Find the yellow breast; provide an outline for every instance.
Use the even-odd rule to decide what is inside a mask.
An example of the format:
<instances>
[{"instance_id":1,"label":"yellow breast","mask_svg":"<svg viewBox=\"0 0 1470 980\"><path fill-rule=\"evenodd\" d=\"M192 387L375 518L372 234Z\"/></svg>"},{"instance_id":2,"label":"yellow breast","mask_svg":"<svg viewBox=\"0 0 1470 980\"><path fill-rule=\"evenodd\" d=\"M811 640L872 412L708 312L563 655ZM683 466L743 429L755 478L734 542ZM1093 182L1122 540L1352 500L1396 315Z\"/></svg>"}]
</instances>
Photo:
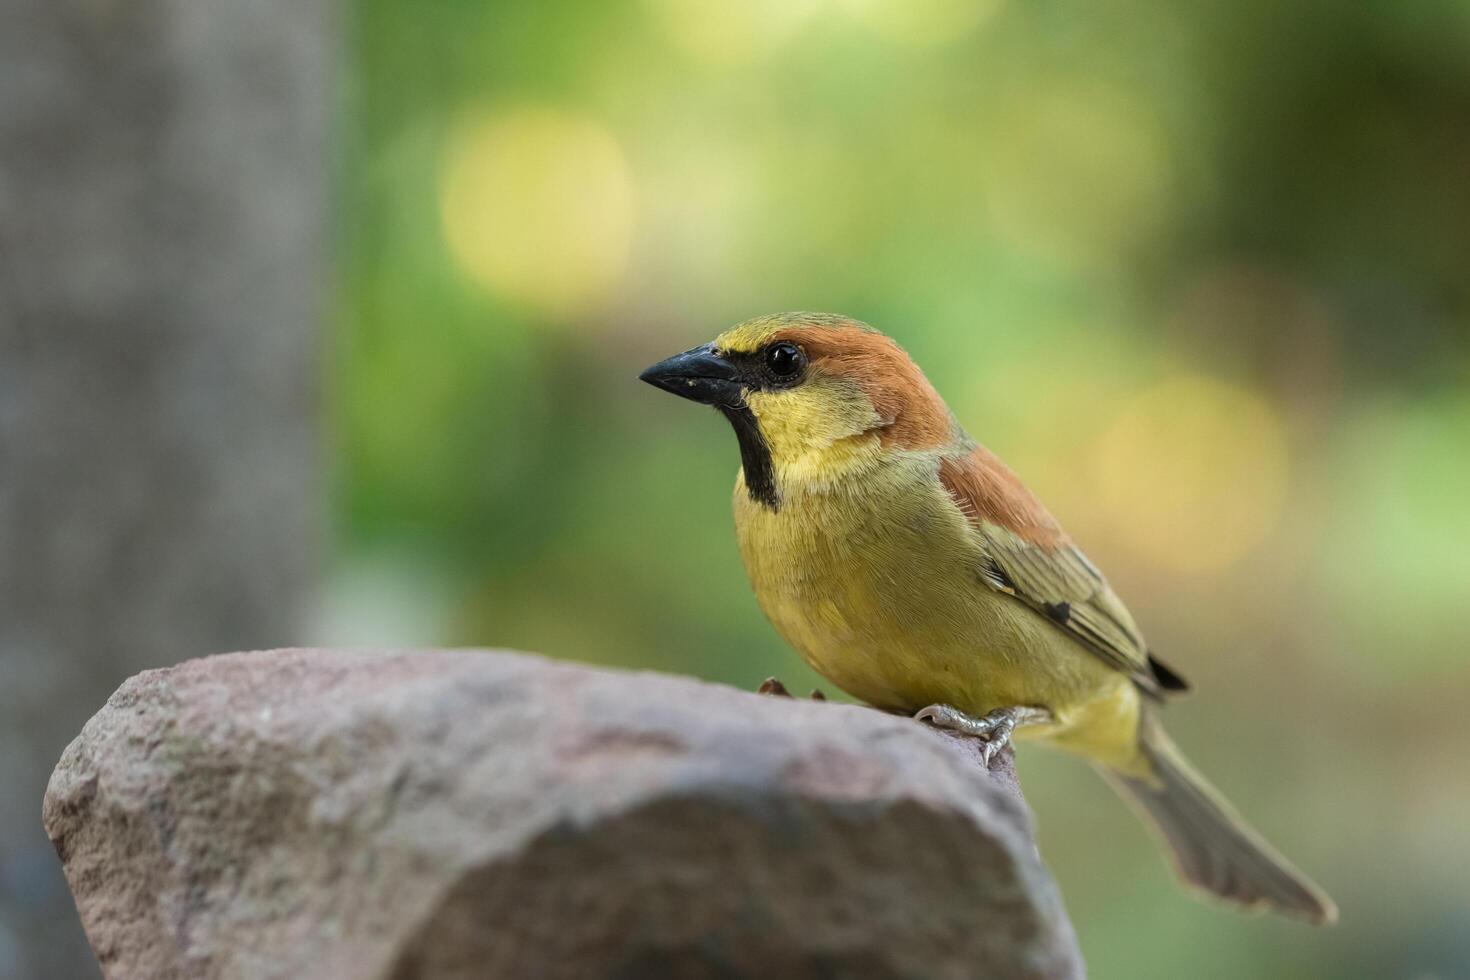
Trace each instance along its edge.
<instances>
[{"instance_id":1,"label":"yellow breast","mask_svg":"<svg viewBox=\"0 0 1470 980\"><path fill-rule=\"evenodd\" d=\"M936 461L922 454L863 454L858 447L848 462L853 471L820 479L783 478L781 507L774 511L753 502L738 479L734 503L738 541L750 579L762 609L782 636L820 673L853 696L883 709L911 712L930 703L947 702L973 715L1020 704L1048 707L1060 722L1044 735L1075 738L1077 727L1094 727L1100 714L1117 733L1095 731L1081 741L1131 744L1137 704L1132 685L1023 604L987 586L980 577L982 544L934 476ZM1071 746L1095 758L1105 753L1102 744Z\"/></svg>"}]
</instances>

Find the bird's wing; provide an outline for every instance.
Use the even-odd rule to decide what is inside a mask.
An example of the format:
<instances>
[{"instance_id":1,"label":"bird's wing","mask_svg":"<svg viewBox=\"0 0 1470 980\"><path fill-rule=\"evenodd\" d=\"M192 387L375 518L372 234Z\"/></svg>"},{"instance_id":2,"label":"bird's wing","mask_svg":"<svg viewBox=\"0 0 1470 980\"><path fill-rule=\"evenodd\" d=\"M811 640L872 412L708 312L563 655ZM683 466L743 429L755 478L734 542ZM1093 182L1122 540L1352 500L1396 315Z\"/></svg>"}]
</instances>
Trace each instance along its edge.
<instances>
[{"instance_id":1,"label":"bird's wing","mask_svg":"<svg viewBox=\"0 0 1470 980\"><path fill-rule=\"evenodd\" d=\"M1017 598L1058 626L1109 665L1129 675L1142 690L1158 697L1166 690L1186 690L1188 685L1177 675L1150 656L1145 641L1131 615L1098 570L1072 542L1050 514L1003 462L981 446L963 455L941 460L940 481L979 535L985 554L982 578L988 586Z\"/></svg>"}]
</instances>

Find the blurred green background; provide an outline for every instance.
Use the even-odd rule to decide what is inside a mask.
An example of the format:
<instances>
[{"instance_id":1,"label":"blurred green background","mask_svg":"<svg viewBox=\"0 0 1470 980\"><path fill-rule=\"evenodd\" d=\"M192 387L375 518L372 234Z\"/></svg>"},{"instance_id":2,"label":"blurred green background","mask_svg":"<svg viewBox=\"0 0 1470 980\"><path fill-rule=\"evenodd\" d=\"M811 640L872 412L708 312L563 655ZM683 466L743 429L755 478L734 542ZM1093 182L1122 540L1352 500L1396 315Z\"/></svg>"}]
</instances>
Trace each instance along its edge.
<instances>
[{"instance_id":1,"label":"blurred green background","mask_svg":"<svg viewBox=\"0 0 1470 980\"><path fill-rule=\"evenodd\" d=\"M1195 903L1177 889L1145 831L1085 768L1029 746L1020 753L1022 777L1094 977L1452 977L1470 972L1470 710L1470 85L1470 7L1461 2L1022 2L1018 0L650 0L625 4L359 0L351 17L339 164L336 311L329 352L336 546L320 635L338 642L497 645L602 663L683 672L748 688L773 673L802 688L818 683L763 621L743 578L728 511L737 447L722 420L636 383L639 369L751 315L794 308L846 312L896 336L919 361L968 429L1029 481L1112 579L1163 656L1198 688L1168 714L1179 741L1259 826L1339 900L1343 924L1324 932Z\"/></svg>"}]
</instances>

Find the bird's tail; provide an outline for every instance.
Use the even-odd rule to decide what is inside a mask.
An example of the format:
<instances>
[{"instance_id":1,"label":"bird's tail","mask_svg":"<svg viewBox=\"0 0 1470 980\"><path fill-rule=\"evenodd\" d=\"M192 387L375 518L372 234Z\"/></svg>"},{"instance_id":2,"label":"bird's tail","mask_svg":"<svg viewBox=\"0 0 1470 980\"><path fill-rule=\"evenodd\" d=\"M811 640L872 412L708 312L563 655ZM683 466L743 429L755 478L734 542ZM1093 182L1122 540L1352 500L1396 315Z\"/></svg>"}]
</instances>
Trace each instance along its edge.
<instances>
[{"instance_id":1,"label":"bird's tail","mask_svg":"<svg viewBox=\"0 0 1470 980\"><path fill-rule=\"evenodd\" d=\"M1149 711L1144 714L1140 728L1140 749L1152 778L1103 769L1104 775L1126 799L1132 800L1169 847L1177 870L1185 881L1215 896L1246 907L1264 907L1317 924L1335 923L1338 911L1330 898L1260 837L1204 778L1194 771Z\"/></svg>"}]
</instances>

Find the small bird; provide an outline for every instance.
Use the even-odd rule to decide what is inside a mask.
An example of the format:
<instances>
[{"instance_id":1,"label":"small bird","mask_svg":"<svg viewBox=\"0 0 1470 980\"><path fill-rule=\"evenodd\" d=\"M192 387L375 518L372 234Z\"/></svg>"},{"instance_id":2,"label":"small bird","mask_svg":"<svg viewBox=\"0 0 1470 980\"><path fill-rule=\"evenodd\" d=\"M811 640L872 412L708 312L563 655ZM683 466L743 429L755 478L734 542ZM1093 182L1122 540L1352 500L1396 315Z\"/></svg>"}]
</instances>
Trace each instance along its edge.
<instances>
[{"instance_id":1,"label":"small bird","mask_svg":"<svg viewBox=\"0 0 1470 980\"><path fill-rule=\"evenodd\" d=\"M1157 828L1185 882L1227 901L1326 924L1338 914L1328 896L1266 843L1188 763L1160 726L1163 700L1189 688L1181 676L1152 655L1133 618L1099 571L1016 475L999 458L967 435L922 372L896 342L860 322L831 314L787 313L754 318L645 370L640 379L673 394L716 407L735 429L742 465L733 496L740 551L759 604L773 625L818 673L861 701L984 740L985 762L1015 735L1037 738L1089 760Z\"/></svg>"}]
</instances>

